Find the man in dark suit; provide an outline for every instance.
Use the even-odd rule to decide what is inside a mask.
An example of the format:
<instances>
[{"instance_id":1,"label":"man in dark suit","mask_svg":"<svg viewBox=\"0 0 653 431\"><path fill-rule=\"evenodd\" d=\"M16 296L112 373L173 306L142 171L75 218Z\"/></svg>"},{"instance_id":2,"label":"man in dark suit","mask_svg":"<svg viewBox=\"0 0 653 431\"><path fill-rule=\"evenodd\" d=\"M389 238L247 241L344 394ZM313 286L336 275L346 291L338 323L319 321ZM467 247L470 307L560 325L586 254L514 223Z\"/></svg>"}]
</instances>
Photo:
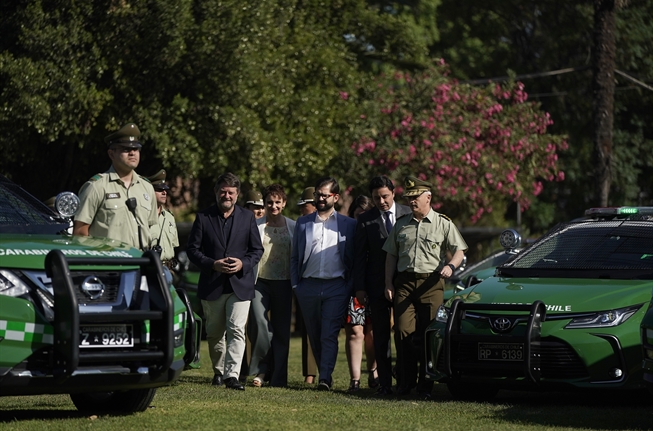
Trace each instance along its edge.
<instances>
[{"instance_id":1,"label":"man in dark suit","mask_svg":"<svg viewBox=\"0 0 653 431\"><path fill-rule=\"evenodd\" d=\"M299 302L303 314L309 340L318 366L319 374L318 390L330 390L332 386L332 376L338 353L338 338L349 299L353 292L351 273L353 262L354 245L353 241L356 224L355 220L337 213L334 206L339 199L339 186L335 178L325 177L317 181L315 189L315 200L317 212L299 218L296 223L291 254L291 282Z\"/></svg>"},{"instance_id":2,"label":"man in dark suit","mask_svg":"<svg viewBox=\"0 0 653 431\"><path fill-rule=\"evenodd\" d=\"M253 270L263 254L263 248L253 212L235 205L240 191L240 181L235 175L228 173L219 176L214 188L216 204L198 213L188 239L187 252L189 259L201 269L198 285L198 297L200 298L206 322L207 341L214 372L213 385L219 386L223 384L230 389L244 390L244 386L239 382L238 378L245 350L245 329L251 301L254 297L255 275Z\"/></svg>"},{"instance_id":3,"label":"man in dark suit","mask_svg":"<svg viewBox=\"0 0 653 431\"><path fill-rule=\"evenodd\" d=\"M358 301L370 308L374 340L375 353L380 386L376 393L380 396L392 395L392 363L390 345L392 303L385 298L385 271L386 253L382 248L397 218L412 211L409 207L395 203L394 185L387 176L379 176L372 179L368 187L376 207L359 215L355 238L354 283Z\"/></svg>"}]
</instances>

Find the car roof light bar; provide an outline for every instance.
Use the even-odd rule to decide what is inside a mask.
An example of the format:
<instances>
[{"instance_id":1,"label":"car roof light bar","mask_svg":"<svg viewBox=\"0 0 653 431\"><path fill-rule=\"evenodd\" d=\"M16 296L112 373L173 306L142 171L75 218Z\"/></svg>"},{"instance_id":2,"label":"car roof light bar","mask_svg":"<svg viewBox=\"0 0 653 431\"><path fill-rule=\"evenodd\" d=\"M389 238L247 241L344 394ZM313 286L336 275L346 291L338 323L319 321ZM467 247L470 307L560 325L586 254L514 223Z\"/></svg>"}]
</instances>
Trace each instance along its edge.
<instances>
[{"instance_id":1,"label":"car roof light bar","mask_svg":"<svg viewBox=\"0 0 653 431\"><path fill-rule=\"evenodd\" d=\"M591 208L586 210L584 215L627 215L632 214L653 215L653 207L604 207L600 208Z\"/></svg>"}]
</instances>

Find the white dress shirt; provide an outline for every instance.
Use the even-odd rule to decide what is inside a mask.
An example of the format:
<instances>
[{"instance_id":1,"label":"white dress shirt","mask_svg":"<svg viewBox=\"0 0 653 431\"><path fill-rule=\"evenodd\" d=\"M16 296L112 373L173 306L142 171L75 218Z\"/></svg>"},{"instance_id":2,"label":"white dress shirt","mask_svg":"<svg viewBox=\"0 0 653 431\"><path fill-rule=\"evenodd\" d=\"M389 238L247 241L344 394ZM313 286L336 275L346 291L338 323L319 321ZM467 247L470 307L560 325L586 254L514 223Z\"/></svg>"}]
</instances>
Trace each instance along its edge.
<instances>
[{"instance_id":1,"label":"white dress shirt","mask_svg":"<svg viewBox=\"0 0 653 431\"><path fill-rule=\"evenodd\" d=\"M345 268L339 252L338 241L338 225L335 210L325 220L321 219L316 211L315 218L312 229L312 242L306 241L305 257L307 264L306 269L302 275L305 278L332 279L342 277L344 278ZM308 235L308 228L306 232Z\"/></svg>"}]
</instances>

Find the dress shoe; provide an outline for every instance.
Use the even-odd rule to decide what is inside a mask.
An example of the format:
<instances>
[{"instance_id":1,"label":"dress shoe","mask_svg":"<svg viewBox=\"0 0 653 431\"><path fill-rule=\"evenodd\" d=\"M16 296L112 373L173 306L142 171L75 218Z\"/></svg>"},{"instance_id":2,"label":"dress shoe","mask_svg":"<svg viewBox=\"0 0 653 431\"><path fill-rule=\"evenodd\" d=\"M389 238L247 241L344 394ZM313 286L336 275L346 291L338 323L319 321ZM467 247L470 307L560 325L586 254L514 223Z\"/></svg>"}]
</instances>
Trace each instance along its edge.
<instances>
[{"instance_id":1,"label":"dress shoe","mask_svg":"<svg viewBox=\"0 0 653 431\"><path fill-rule=\"evenodd\" d=\"M374 369L369 371L368 380L368 387L373 389L374 388L378 387L380 383L379 378L374 376L374 372L375 373L377 369L376 368Z\"/></svg>"},{"instance_id":2,"label":"dress shoe","mask_svg":"<svg viewBox=\"0 0 653 431\"><path fill-rule=\"evenodd\" d=\"M219 375L215 374L211 383L214 386L222 386L223 384L223 379L221 375Z\"/></svg>"},{"instance_id":3,"label":"dress shoe","mask_svg":"<svg viewBox=\"0 0 653 431\"><path fill-rule=\"evenodd\" d=\"M320 379L318 386L317 385L317 390L322 391L330 391L332 386L331 382L328 381L324 379L322 379L321 381Z\"/></svg>"},{"instance_id":4,"label":"dress shoe","mask_svg":"<svg viewBox=\"0 0 653 431\"><path fill-rule=\"evenodd\" d=\"M411 386L407 386L401 385L402 386L397 386L396 391L397 395L403 396L404 395L409 395L412 389L412 387Z\"/></svg>"},{"instance_id":5,"label":"dress shoe","mask_svg":"<svg viewBox=\"0 0 653 431\"><path fill-rule=\"evenodd\" d=\"M351 393L358 392L360 389L360 380L353 380L353 378L350 382L350 387L349 385L348 392Z\"/></svg>"},{"instance_id":6,"label":"dress shoe","mask_svg":"<svg viewBox=\"0 0 653 431\"><path fill-rule=\"evenodd\" d=\"M375 392L375 396L384 397L393 395L393 392L391 388L386 386L382 386Z\"/></svg>"},{"instance_id":7,"label":"dress shoe","mask_svg":"<svg viewBox=\"0 0 653 431\"><path fill-rule=\"evenodd\" d=\"M234 377L229 377L231 378L224 379L224 383L227 388L232 389L245 391L245 387L240 383L238 379Z\"/></svg>"}]
</instances>

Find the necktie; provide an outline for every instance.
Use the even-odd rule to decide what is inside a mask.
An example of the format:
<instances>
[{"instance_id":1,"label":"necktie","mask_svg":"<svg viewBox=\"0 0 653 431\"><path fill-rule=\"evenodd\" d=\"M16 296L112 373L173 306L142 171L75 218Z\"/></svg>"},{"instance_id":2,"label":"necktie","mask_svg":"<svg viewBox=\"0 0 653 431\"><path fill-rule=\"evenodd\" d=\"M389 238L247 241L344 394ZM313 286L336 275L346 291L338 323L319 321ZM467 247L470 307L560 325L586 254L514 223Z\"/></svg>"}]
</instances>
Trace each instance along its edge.
<instances>
[{"instance_id":1,"label":"necktie","mask_svg":"<svg viewBox=\"0 0 653 431\"><path fill-rule=\"evenodd\" d=\"M385 214L385 226L388 233L392 230L393 224L392 226L391 215L391 211L386 211Z\"/></svg>"}]
</instances>

